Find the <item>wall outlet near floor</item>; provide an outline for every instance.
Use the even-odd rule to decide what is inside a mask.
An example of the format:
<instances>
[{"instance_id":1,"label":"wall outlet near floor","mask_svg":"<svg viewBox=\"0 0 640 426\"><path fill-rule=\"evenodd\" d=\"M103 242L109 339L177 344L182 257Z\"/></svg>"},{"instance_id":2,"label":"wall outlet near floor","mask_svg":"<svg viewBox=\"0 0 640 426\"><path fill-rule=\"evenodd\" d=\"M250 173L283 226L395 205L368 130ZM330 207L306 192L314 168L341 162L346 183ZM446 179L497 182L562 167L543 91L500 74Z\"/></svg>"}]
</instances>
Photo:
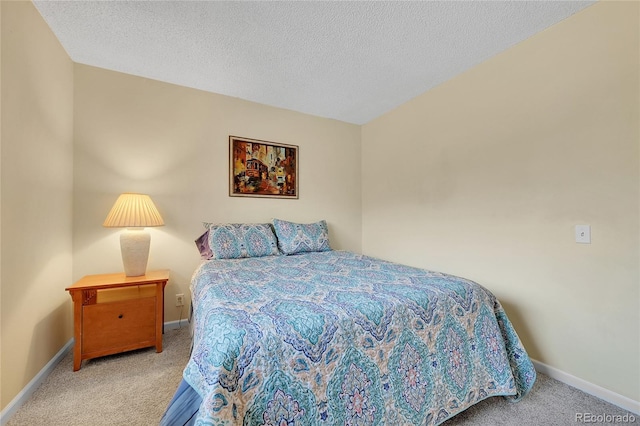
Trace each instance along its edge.
<instances>
[{"instance_id":1,"label":"wall outlet near floor","mask_svg":"<svg viewBox=\"0 0 640 426\"><path fill-rule=\"evenodd\" d=\"M180 306L184 306L184 294L176 294L176 297L175 306L180 307Z\"/></svg>"}]
</instances>

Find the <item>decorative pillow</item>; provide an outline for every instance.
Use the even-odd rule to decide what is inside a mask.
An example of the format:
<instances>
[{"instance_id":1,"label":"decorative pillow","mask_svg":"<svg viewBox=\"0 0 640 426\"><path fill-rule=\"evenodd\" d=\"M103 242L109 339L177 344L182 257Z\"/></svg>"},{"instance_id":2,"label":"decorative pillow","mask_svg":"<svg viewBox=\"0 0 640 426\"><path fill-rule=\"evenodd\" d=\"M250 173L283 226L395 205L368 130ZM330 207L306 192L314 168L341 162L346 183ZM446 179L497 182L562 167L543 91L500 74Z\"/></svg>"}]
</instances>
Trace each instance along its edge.
<instances>
[{"instance_id":1,"label":"decorative pillow","mask_svg":"<svg viewBox=\"0 0 640 426\"><path fill-rule=\"evenodd\" d=\"M257 257L273 255L279 255L276 238L270 224L212 224L209 229L209 245L214 259L225 259L238 258Z\"/></svg>"},{"instance_id":2,"label":"decorative pillow","mask_svg":"<svg viewBox=\"0 0 640 426\"><path fill-rule=\"evenodd\" d=\"M328 230L327 225L325 220L309 224L302 224L285 221L274 218L273 223L278 242L279 249L285 254L292 254L305 252L326 251L330 251L331 249L329 242Z\"/></svg>"},{"instance_id":3,"label":"decorative pillow","mask_svg":"<svg viewBox=\"0 0 640 426\"><path fill-rule=\"evenodd\" d=\"M209 230L207 229L202 235L195 240L195 243L198 249L202 259L212 259L213 255L209 245Z\"/></svg>"}]
</instances>

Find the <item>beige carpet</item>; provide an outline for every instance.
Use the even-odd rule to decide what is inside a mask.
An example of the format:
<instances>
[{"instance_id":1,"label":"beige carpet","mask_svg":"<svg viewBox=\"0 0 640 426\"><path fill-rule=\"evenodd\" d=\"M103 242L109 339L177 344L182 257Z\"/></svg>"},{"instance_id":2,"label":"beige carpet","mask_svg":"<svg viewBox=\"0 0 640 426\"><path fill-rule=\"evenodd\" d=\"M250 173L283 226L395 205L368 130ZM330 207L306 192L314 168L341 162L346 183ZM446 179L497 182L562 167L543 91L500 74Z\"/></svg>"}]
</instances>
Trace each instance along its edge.
<instances>
[{"instance_id":1,"label":"beige carpet","mask_svg":"<svg viewBox=\"0 0 640 426\"><path fill-rule=\"evenodd\" d=\"M73 373L73 355L71 350L24 405L20 408L8 422L6 426L31 426L50 425L54 426L147 425L157 425L180 381L189 356L190 337L188 328L183 324L181 329L165 331L163 342L163 353L155 353L155 347L84 361L80 370Z\"/></svg>"},{"instance_id":2,"label":"beige carpet","mask_svg":"<svg viewBox=\"0 0 640 426\"><path fill-rule=\"evenodd\" d=\"M158 355L153 348L83 362L82 370L74 373L72 369L72 353L66 356L32 396L8 422L7 426L71 425L94 426L138 425L143 426L157 425L181 378L182 371L188 359L190 342L188 328L184 327L178 330L168 330L164 336L164 351ZM492 426L501 425L576 425L576 413L587 413L598 415L630 415L626 411L541 374L532 391L521 402L511 403L500 397L485 400L446 422L443 426L472 425ZM640 424L640 416L636 415L634 424ZM606 424L606 422L594 422L591 424Z\"/></svg>"}]
</instances>

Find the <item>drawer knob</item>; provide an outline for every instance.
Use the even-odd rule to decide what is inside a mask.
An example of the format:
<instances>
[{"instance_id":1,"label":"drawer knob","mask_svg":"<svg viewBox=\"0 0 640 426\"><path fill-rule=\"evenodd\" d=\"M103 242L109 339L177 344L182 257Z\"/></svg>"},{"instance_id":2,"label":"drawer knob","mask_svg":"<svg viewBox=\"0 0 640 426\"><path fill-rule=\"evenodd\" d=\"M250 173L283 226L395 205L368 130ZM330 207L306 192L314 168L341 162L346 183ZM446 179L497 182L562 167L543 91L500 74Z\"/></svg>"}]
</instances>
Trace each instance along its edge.
<instances>
[{"instance_id":1,"label":"drawer knob","mask_svg":"<svg viewBox=\"0 0 640 426\"><path fill-rule=\"evenodd\" d=\"M123 314L121 314L117 317L120 319L124 318L123 317Z\"/></svg>"}]
</instances>

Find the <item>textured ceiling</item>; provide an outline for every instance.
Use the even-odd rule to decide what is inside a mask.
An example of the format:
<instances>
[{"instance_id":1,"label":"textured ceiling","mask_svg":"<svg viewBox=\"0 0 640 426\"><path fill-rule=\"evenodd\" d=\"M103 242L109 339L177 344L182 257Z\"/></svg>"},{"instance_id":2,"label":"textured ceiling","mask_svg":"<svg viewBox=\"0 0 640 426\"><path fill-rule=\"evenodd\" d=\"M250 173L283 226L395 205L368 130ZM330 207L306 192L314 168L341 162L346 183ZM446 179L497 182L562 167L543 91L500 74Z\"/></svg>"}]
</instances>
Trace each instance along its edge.
<instances>
[{"instance_id":1,"label":"textured ceiling","mask_svg":"<svg viewBox=\"0 0 640 426\"><path fill-rule=\"evenodd\" d=\"M363 124L586 7L595 2L571 1L392 1L320 2L298 1L235 2L215 1L47 1L33 2L75 62L127 73L356 124Z\"/></svg>"}]
</instances>

